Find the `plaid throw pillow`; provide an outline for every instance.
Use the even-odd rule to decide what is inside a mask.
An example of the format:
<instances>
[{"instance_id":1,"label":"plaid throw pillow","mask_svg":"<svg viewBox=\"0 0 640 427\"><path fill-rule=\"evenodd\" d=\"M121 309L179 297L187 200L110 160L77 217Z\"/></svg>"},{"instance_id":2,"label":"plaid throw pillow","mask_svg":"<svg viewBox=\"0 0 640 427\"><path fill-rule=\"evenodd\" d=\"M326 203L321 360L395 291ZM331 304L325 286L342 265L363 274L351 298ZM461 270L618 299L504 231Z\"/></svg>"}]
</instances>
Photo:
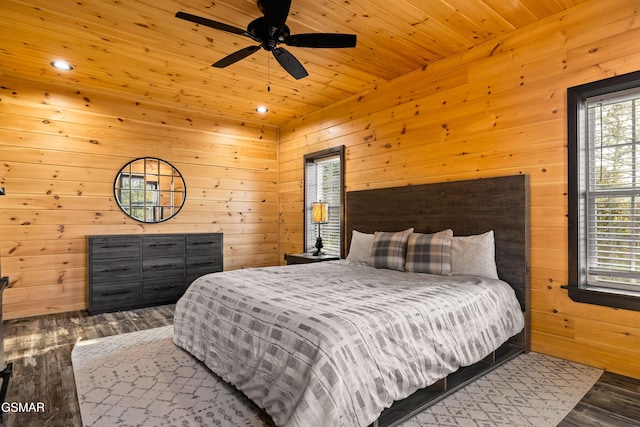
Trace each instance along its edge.
<instances>
[{"instance_id":1,"label":"plaid throw pillow","mask_svg":"<svg viewBox=\"0 0 640 427\"><path fill-rule=\"evenodd\" d=\"M413 228L398 232L375 232L374 236L372 250L369 265L376 268L380 268L404 271L407 242L409 235L413 232Z\"/></svg>"},{"instance_id":2,"label":"plaid throw pillow","mask_svg":"<svg viewBox=\"0 0 640 427\"><path fill-rule=\"evenodd\" d=\"M407 249L405 269L410 272L437 274L440 275L449 275L451 272L451 247L453 232L450 228L433 234L424 234L414 233L409 236L407 243Z\"/></svg>"}]
</instances>

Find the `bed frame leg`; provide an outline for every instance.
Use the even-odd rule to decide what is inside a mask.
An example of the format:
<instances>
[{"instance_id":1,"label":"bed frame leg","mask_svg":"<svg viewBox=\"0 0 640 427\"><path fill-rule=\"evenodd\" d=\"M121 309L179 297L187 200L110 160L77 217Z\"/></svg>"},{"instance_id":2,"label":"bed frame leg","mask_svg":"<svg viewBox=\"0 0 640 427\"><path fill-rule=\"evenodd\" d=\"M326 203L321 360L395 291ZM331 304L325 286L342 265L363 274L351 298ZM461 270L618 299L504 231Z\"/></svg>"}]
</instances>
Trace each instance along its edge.
<instances>
[{"instance_id":1,"label":"bed frame leg","mask_svg":"<svg viewBox=\"0 0 640 427\"><path fill-rule=\"evenodd\" d=\"M436 390L440 392L444 392L448 390L447 378L446 377L441 379L434 383L431 387Z\"/></svg>"},{"instance_id":2,"label":"bed frame leg","mask_svg":"<svg viewBox=\"0 0 640 427\"><path fill-rule=\"evenodd\" d=\"M494 351L483 359L483 361L488 363L492 365L496 363L496 355L495 351Z\"/></svg>"}]
</instances>

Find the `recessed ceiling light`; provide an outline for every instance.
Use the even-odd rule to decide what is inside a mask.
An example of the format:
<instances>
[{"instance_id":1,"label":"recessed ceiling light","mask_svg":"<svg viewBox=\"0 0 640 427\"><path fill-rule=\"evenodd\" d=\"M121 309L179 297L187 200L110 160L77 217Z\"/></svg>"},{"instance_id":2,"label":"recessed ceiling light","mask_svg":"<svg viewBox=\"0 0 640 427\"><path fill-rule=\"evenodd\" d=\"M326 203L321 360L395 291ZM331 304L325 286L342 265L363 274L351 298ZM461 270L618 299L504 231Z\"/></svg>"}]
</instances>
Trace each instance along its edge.
<instances>
[{"instance_id":1,"label":"recessed ceiling light","mask_svg":"<svg viewBox=\"0 0 640 427\"><path fill-rule=\"evenodd\" d=\"M267 107L263 106L260 106L256 108L256 110L258 113L262 113L263 114L267 112L268 112L268 111Z\"/></svg>"},{"instance_id":2,"label":"recessed ceiling light","mask_svg":"<svg viewBox=\"0 0 640 427\"><path fill-rule=\"evenodd\" d=\"M73 69L73 66L68 63L67 61L61 60L56 60L51 62L51 65L56 68L62 70L68 71Z\"/></svg>"}]
</instances>

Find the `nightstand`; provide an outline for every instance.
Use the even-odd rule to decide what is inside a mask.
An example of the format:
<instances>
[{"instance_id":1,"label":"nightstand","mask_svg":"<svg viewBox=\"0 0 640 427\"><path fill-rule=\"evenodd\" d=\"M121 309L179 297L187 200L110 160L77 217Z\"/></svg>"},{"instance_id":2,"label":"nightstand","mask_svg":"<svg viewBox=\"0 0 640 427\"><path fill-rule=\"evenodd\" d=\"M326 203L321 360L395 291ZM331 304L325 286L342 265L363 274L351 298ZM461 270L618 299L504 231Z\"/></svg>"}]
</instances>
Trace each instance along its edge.
<instances>
[{"instance_id":1,"label":"nightstand","mask_svg":"<svg viewBox=\"0 0 640 427\"><path fill-rule=\"evenodd\" d=\"M315 256L311 253L301 253L297 254L285 254L285 258L287 265L298 264L312 263L316 262L331 261L338 260L341 258L337 255L327 254Z\"/></svg>"}]
</instances>

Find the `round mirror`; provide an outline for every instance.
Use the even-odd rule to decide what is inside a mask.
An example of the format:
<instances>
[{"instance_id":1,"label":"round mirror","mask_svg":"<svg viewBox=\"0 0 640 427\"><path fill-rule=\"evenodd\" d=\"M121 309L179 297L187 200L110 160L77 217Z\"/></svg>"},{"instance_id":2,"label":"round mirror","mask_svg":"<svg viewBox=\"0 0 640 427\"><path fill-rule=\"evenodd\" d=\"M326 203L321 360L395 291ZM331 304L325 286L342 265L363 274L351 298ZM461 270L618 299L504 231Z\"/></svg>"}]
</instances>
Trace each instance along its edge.
<instances>
[{"instance_id":1,"label":"round mirror","mask_svg":"<svg viewBox=\"0 0 640 427\"><path fill-rule=\"evenodd\" d=\"M167 162L157 158L146 157L133 160L127 164L119 171L114 184L114 193L119 206L127 215L136 220L147 223L156 223L165 221L176 215L183 206L186 195L186 189L184 181L178 170Z\"/></svg>"}]
</instances>

